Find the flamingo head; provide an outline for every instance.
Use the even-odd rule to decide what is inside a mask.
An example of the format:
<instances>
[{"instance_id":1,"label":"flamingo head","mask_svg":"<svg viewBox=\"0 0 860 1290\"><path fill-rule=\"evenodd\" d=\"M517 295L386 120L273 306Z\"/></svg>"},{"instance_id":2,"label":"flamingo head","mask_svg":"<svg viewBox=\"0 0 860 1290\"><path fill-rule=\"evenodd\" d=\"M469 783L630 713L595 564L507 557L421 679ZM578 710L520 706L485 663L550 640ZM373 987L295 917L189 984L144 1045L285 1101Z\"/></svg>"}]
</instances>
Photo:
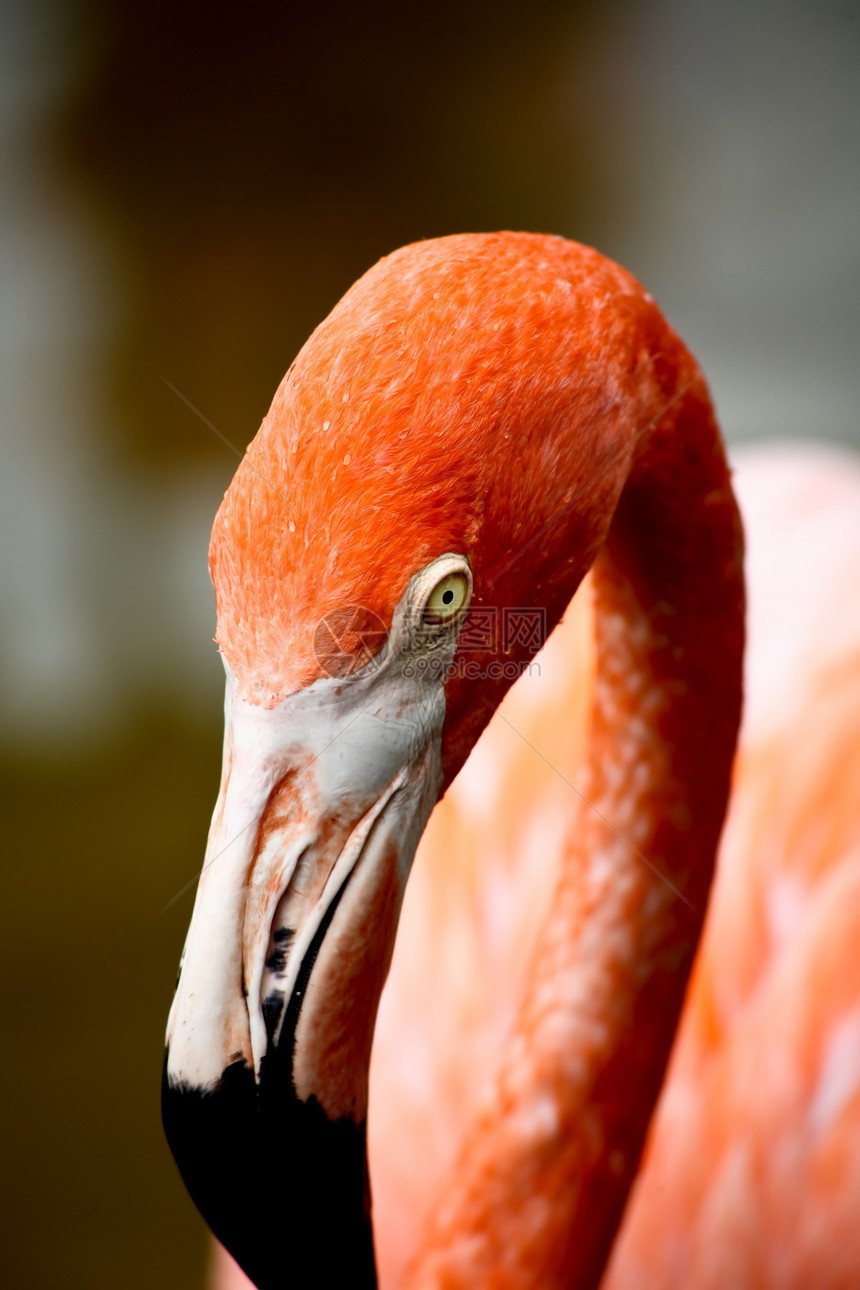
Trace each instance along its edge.
<instances>
[{"instance_id":1,"label":"flamingo head","mask_svg":"<svg viewBox=\"0 0 860 1290\"><path fill-rule=\"evenodd\" d=\"M354 286L310 339L288 372L218 511L209 551L228 692L222 781L168 1031L164 1108L168 1138L193 1196L215 1231L259 1285L282 1284L285 1266L303 1247L318 1285L334 1239L353 1251L342 1271L354 1285L372 1284L373 1266L364 1140L369 1055L378 998L387 973L405 881L428 814L513 680L557 621L604 539L622 482L625 461L611 455L633 411L653 395L659 315L630 276L592 251L555 238L501 234L450 238L406 248L381 262Z\"/></svg>"}]
</instances>

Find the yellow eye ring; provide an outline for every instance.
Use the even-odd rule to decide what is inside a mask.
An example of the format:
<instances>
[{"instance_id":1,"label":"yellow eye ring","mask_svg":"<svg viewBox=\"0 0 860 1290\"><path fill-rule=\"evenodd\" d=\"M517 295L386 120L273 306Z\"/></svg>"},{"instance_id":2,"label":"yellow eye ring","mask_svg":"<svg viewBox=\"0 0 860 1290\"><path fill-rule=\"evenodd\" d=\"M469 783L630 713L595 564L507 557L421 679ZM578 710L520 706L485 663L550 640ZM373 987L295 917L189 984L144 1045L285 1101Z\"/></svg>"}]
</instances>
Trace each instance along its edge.
<instances>
[{"instance_id":1,"label":"yellow eye ring","mask_svg":"<svg viewBox=\"0 0 860 1290\"><path fill-rule=\"evenodd\" d=\"M453 620L468 603L471 595L471 581L467 574L458 570L444 575L432 588L424 604L423 613L424 622L432 626L444 624Z\"/></svg>"}]
</instances>

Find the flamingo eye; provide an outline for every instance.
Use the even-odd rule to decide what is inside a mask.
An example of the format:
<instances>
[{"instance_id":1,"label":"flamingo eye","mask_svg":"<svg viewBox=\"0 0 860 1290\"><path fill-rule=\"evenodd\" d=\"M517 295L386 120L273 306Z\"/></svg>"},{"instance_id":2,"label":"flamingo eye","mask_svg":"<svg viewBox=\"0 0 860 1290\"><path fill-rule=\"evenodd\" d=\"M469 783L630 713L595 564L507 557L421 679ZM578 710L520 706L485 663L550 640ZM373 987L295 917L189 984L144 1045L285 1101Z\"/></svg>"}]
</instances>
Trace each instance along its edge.
<instances>
[{"instance_id":1,"label":"flamingo eye","mask_svg":"<svg viewBox=\"0 0 860 1290\"><path fill-rule=\"evenodd\" d=\"M457 571L447 574L438 581L429 593L423 609L423 620L429 625L440 625L450 622L466 607L471 596L471 581L465 573Z\"/></svg>"},{"instance_id":2,"label":"flamingo eye","mask_svg":"<svg viewBox=\"0 0 860 1290\"><path fill-rule=\"evenodd\" d=\"M408 588L408 620L410 624L411 643L414 648L434 650L447 647L452 635L450 630L460 625L465 610L472 598L473 586L472 574L468 558L462 554L447 553L434 560L413 576Z\"/></svg>"}]
</instances>

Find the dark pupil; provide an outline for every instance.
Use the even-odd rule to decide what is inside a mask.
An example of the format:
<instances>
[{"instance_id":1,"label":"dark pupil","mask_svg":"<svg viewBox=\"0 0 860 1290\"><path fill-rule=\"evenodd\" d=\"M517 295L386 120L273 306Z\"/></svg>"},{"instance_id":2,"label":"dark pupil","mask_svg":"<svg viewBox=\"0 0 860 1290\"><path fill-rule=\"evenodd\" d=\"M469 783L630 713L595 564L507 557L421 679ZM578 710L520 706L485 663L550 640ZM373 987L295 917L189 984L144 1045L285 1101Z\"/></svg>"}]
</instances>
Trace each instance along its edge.
<instances>
[{"instance_id":1,"label":"dark pupil","mask_svg":"<svg viewBox=\"0 0 860 1290\"><path fill-rule=\"evenodd\" d=\"M451 603L453 599L453 592L449 589L444 592L442 598L443 602L447 605Z\"/></svg>"}]
</instances>

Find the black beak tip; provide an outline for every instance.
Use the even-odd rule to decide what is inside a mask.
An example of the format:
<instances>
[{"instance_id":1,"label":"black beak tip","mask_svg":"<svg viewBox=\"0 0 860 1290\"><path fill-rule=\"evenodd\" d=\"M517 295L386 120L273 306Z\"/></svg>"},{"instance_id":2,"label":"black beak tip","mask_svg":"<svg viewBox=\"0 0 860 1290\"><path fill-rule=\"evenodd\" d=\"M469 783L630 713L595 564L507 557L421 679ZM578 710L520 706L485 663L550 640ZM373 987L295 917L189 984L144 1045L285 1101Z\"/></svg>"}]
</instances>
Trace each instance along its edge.
<instances>
[{"instance_id":1,"label":"black beak tip","mask_svg":"<svg viewBox=\"0 0 860 1290\"><path fill-rule=\"evenodd\" d=\"M275 1063L262 1071L260 1085L244 1061L228 1066L215 1088L205 1089L169 1080L167 1054L162 1081L162 1119L168 1143L190 1195L213 1232L260 1290L303 1290L322 1285L348 1285L358 1290L371 1290L376 1286L366 1151L366 1126L347 1119L330 1121L315 1098L301 1103Z\"/></svg>"}]
</instances>

